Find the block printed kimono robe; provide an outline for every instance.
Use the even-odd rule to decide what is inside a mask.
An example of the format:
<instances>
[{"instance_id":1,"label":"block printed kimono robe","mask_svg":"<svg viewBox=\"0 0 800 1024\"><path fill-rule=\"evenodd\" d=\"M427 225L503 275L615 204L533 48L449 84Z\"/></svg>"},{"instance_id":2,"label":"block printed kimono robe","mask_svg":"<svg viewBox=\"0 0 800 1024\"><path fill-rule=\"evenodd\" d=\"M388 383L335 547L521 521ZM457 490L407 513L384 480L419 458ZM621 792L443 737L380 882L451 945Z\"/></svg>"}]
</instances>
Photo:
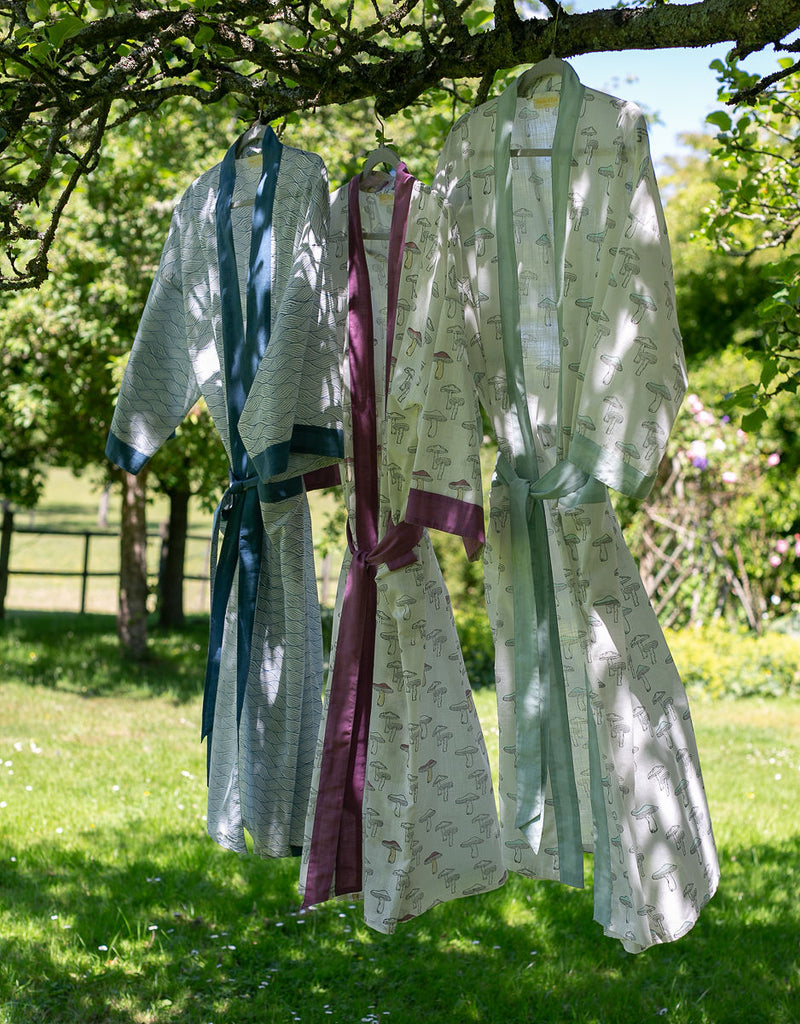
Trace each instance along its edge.
<instances>
[{"instance_id":1,"label":"block printed kimono robe","mask_svg":"<svg viewBox=\"0 0 800 1024\"><path fill-rule=\"evenodd\" d=\"M127 470L136 473L168 438L202 395L231 462L231 481L215 517L210 647L202 725L209 744L208 832L219 844L244 854L246 828L260 856L285 856L301 848L320 710L322 646L308 506L300 474L332 463L341 456L337 382L326 377L331 359L322 351L327 339L320 334L318 284L321 238L326 230L329 201L324 164L312 154L282 146L269 128L263 140L263 154L237 159L234 145L221 163L195 180L178 203L122 383L107 446L108 457ZM238 420L259 359L268 371L260 377L258 401L269 409L262 449L272 483L260 485L239 437Z\"/></svg>"},{"instance_id":2,"label":"block printed kimono robe","mask_svg":"<svg viewBox=\"0 0 800 1024\"><path fill-rule=\"evenodd\" d=\"M669 248L642 116L634 105L583 87L566 63L562 74L534 80L527 96L517 82L454 125L440 158L436 181L454 208L449 271L441 290L447 308L427 313L446 324L413 365L399 351L388 415L405 418L410 434L389 455L412 489L396 510L409 521L431 525L430 496L456 486L432 472L424 425L455 393L469 402L455 419L445 417L441 440L454 460L448 475L461 478L458 496L476 505L482 502L473 433L476 394L493 423L499 448L484 555L486 598L495 641L500 745L501 826L507 867L527 876L583 885L582 851L594 851L595 918L632 953L685 934L717 887L718 864L686 695L610 503L606 486L642 498L652 485L685 385L685 370L675 311Z\"/></svg>"},{"instance_id":3,"label":"block printed kimono robe","mask_svg":"<svg viewBox=\"0 0 800 1024\"><path fill-rule=\"evenodd\" d=\"M327 689L301 871L301 886L306 906L342 893L363 893L365 922L380 932L392 933L398 923L448 899L492 890L505 880L489 761L460 652L448 595L427 532L389 518L386 469L380 471L380 446L385 430L387 366L395 337L411 361L418 341L403 332L407 317L428 285L429 263L437 257L436 241L440 202L400 164L394 191L362 192L357 178L332 196L329 242L344 386L345 462L343 476L350 546L343 566L335 611L331 677ZM434 471L441 476L446 459ZM402 283L405 299L397 302Z\"/></svg>"}]
</instances>

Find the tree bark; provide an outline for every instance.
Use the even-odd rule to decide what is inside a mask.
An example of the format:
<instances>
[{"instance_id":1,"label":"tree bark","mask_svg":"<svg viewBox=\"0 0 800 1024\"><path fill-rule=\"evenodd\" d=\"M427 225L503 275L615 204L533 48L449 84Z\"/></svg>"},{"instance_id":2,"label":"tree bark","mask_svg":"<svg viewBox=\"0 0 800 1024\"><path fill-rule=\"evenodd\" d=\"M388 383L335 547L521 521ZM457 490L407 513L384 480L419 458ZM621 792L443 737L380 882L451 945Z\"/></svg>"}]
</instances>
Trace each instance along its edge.
<instances>
[{"instance_id":1,"label":"tree bark","mask_svg":"<svg viewBox=\"0 0 800 1024\"><path fill-rule=\"evenodd\" d=\"M146 474L146 468L137 475L122 473L122 503L120 549L120 585L117 621L117 632L123 652L134 660L144 660L147 655L147 595Z\"/></svg>"},{"instance_id":2,"label":"tree bark","mask_svg":"<svg viewBox=\"0 0 800 1024\"><path fill-rule=\"evenodd\" d=\"M168 495L170 500L169 518L165 524L162 546L159 579L159 625L165 628L183 628L185 621L183 598L184 564L188 523L189 491L170 491Z\"/></svg>"}]
</instances>

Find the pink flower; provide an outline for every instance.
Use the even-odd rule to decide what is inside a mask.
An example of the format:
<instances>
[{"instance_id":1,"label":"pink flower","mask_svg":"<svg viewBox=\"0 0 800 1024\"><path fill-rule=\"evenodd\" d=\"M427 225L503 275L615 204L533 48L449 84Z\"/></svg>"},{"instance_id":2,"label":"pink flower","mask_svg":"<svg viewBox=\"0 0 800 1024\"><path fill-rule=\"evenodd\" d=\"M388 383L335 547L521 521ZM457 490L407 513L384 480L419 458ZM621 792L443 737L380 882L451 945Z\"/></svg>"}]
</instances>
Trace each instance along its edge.
<instances>
[{"instance_id":1,"label":"pink flower","mask_svg":"<svg viewBox=\"0 0 800 1024\"><path fill-rule=\"evenodd\" d=\"M699 398L694 392L686 396L686 403L689 410L693 415L695 415L703 410L703 405Z\"/></svg>"},{"instance_id":2,"label":"pink flower","mask_svg":"<svg viewBox=\"0 0 800 1024\"><path fill-rule=\"evenodd\" d=\"M716 419L712 414L705 410L701 410L696 414L695 419L697 423L703 426L712 426L716 424Z\"/></svg>"},{"instance_id":3,"label":"pink flower","mask_svg":"<svg viewBox=\"0 0 800 1024\"><path fill-rule=\"evenodd\" d=\"M779 464L781 458L779 453L775 452L768 455L767 460L767 464L769 467L773 467Z\"/></svg>"},{"instance_id":4,"label":"pink flower","mask_svg":"<svg viewBox=\"0 0 800 1024\"><path fill-rule=\"evenodd\" d=\"M732 471L727 471L722 473L722 481L726 483L733 484L737 482L738 478L737 474Z\"/></svg>"},{"instance_id":5,"label":"pink flower","mask_svg":"<svg viewBox=\"0 0 800 1024\"><path fill-rule=\"evenodd\" d=\"M777 552L784 554L788 552L790 545L788 540L784 538L781 538L776 541L775 546Z\"/></svg>"},{"instance_id":6,"label":"pink flower","mask_svg":"<svg viewBox=\"0 0 800 1024\"><path fill-rule=\"evenodd\" d=\"M778 568L781 564L782 560L778 554L772 554L769 559L769 564L774 568Z\"/></svg>"}]
</instances>

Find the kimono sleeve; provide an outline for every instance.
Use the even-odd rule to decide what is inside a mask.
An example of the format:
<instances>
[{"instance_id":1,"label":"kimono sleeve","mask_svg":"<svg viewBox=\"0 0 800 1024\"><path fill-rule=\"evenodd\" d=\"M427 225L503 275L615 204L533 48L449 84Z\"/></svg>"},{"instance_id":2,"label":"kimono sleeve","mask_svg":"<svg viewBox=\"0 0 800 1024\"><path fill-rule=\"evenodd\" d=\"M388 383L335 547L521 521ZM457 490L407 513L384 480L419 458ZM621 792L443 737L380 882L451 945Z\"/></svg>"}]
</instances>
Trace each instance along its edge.
<instances>
[{"instance_id":1,"label":"kimono sleeve","mask_svg":"<svg viewBox=\"0 0 800 1024\"><path fill-rule=\"evenodd\" d=\"M284 292L274 318L270 340L251 387L239 423L240 435L262 481L287 479L331 465L343 457L343 439L341 421L341 389L337 347L325 254L329 204L327 182L323 167L311 193L309 209Z\"/></svg>"},{"instance_id":2,"label":"kimono sleeve","mask_svg":"<svg viewBox=\"0 0 800 1024\"><path fill-rule=\"evenodd\" d=\"M420 281L416 300L409 295L410 310L403 335L395 338L392 376L387 404L387 432L384 455L393 518L463 536L468 556L475 557L484 541L480 448L482 425L464 323L464 305L468 298L468 280L460 275L458 249L452 242L451 208L432 195L437 210L438 236L429 264L430 276L423 287Z\"/></svg>"},{"instance_id":3,"label":"kimono sleeve","mask_svg":"<svg viewBox=\"0 0 800 1024\"><path fill-rule=\"evenodd\" d=\"M580 384L571 418L571 439L567 459L607 485L638 499L646 496L653 484L674 420L686 389L686 369L676 313L672 268L667 230L651 161L644 119L636 106L629 103L623 137L633 171L626 187L631 201L619 210L615 226L598 258L599 265L592 309L589 313L579 372Z\"/></svg>"},{"instance_id":4,"label":"kimono sleeve","mask_svg":"<svg viewBox=\"0 0 800 1024\"><path fill-rule=\"evenodd\" d=\"M182 286L180 206L175 211L156 275L153 281L124 374L106 445L106 456L127 472L138 473L164 442L169 439L201 395L187 344L184 298Z\"/></svg>"}]
</instances>

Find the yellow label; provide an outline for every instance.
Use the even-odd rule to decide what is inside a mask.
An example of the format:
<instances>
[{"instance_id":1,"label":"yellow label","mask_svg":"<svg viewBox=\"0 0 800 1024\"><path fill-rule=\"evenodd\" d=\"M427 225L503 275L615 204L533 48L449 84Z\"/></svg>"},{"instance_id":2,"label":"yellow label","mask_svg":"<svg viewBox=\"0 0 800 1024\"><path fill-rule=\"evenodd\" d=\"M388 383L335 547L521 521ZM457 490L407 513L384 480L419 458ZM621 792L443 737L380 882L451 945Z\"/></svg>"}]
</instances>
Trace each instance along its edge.
<instances>
[{"instance_id":1,"label":"yellow label","mask_svg":"<svg viewBox=\"0 0 800 1024\"><path fill-rule=\"evenodd\" d=\"M543 95L539 96L534 96L534 107L540 109L551 109L558 106L560 97L557 95Z\"/></svg>"}]
</instances>

